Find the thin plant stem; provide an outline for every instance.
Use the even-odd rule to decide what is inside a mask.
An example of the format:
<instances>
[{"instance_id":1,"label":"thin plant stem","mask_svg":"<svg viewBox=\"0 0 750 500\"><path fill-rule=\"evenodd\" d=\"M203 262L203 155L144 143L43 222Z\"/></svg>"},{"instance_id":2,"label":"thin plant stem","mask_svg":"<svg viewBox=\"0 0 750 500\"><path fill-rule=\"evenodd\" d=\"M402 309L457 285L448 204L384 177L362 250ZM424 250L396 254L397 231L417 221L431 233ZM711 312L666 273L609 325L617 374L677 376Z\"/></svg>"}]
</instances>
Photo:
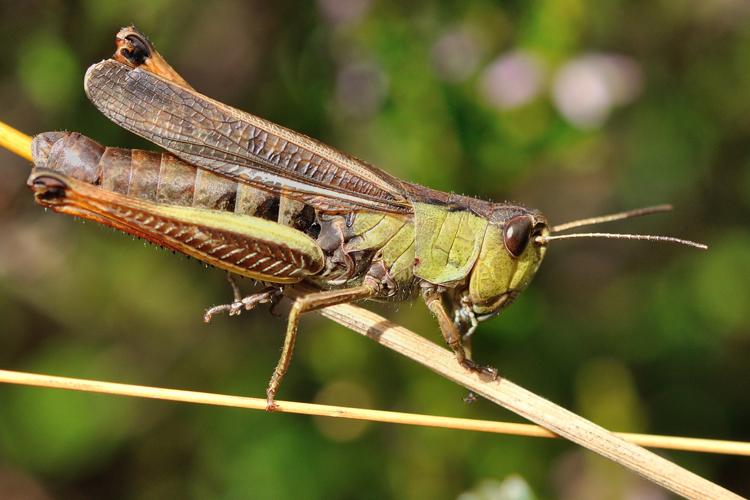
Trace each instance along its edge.
<instances>
[{"instance_id":1,"label":"thin plant stem","mask_svg":"<svg viewBox=\"0 0 750 500\"><path fill-rule=\"evenodd\" d=\"M32 160L31 151L31 137L0 121L0 146L21 157L30 161Z\"/></svg>"},{"instance_id":2,"label":"thin plant stem","mask_svg":"<svg viewBox=\"0 0 750 500\"><path fill-rule=\"evenodd\" d=\"M259 410L266 410L266 399L137 385L5 370L0 370L0 383L52 388L140 398L165 400L178 402ZM277 400L277 412L419 426L543 438L560 438L553 433L537 425L397 412ZM647 447L685 451L750 456L750 443L744 442L631 433L614 433L619 437L636 444Z\"/></svg>"}]
</instances>

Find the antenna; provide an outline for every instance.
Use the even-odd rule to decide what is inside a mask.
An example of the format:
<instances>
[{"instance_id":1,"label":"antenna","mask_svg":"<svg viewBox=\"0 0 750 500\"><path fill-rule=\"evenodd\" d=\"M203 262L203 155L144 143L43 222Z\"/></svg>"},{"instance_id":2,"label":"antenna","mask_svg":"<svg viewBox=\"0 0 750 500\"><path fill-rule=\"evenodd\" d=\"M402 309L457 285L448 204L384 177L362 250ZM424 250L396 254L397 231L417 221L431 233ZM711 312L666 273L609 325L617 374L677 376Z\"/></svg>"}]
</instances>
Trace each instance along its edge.
<instances>
[{"instance_id":1,"label":"antenna","mask_svg":"<svg viewBox=\"0 0 750 500\"><path fill-rule=\"evenodd\" d=\"M545 244L553 240L580 238L624 239L629 240L656 241L665 242L683 245L705 250L708 248L707 245L688 240L673 237L656 235L629 234L615 233L574 233L572 234L541 236L537 236L534 241L540 244Z\"/></svg>"},{"instance_id":2,"label":"antenna","mask_svg":"<svg viewBox=\"0 0 750 500\"><path fill-rule=\"evenodd\" d=\"M647 207L620 212L612 214L580 219L557 225L551 227L550 231L554 233L574 228L585 226L620 220L632 218L664 212L670 211L674 208L669 204L662 204L654 206Z\"/></svg>"},{"instance_id":3,"label":"antenna","mask_svg":"<svg viewBox=\"0 0 750 500\"><path fill-rule=\"evenodd\" d=\"M593 232L587 233L578 233L558 235L554 233L585 226L620 220L670 211L674 208L669 204L663 204L641 208L610 214L576 220L550 227L550 235L536 237L535 242L539 244L546 244L550 241L562 239L585 238L619 239L664 242L683 245L705 250L707 245L688 240L668 236L635 234Z\"/></svg>"}]
</instances>

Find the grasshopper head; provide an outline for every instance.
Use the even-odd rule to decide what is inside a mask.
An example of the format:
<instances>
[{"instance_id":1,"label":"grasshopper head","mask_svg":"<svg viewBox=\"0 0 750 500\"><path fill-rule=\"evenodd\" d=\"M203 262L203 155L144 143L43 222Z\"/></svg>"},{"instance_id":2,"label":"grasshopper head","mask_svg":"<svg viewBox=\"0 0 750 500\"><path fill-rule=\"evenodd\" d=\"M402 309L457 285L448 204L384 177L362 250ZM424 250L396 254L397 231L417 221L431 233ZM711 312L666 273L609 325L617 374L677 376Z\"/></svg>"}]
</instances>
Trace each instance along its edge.
<instances>
[{"instance_id":1,"label":"grasshopper head","mask_svg":"<svg viewBox=\"0 0 750 500\"><path fill-rule=\"evenodd\" d=\"M469 287L469 295L472 311L480 320L488 318L496 314L513 301L518 294L526 288L536 272L546 251L546 246L542 241L549 233L546 220L540 212L501 204L490 220L479 256L470 276Z\"/></svg>"},{"instance_id":2,"label":"grasshopper head","mask_svg":"<svg viewBox=\"0 0 750 500\"><path fill-rule=\"evenodd\" d=\"M621 239L673 243L701 249L708 249L705 244L669 236L654 235L594 232L588 233L556 234L575 228L658 213L672 210L671 205L660 205L576 220L549 227L545 218L537 211L500 204L491 217L478 259L470 276L468 299L472 314L480 320L489 318L511 303L520 292L529 284L544 256L548 243L554 240L581 238Z\"/></svg>"}]
</instances>

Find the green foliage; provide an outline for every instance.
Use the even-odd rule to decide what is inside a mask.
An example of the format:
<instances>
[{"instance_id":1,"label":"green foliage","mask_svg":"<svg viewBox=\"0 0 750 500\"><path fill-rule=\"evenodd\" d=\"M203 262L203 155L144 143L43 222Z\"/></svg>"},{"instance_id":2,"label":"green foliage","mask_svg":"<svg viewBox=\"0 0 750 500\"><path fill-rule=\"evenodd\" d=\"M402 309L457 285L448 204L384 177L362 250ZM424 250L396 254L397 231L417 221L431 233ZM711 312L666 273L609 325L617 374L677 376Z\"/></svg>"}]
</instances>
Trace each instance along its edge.
<instances>
[{"instance_id":1,"label":"green foliage","mask_svg":"<svg viewBox=\"0 0 750 500\"><path fill-rule=\"evenodd\" d=\"M30 99L39 107L41 112L53 112L62 110L67 106L77 91L81 72L71 48L58 38L45 34L40 34L35 37L30 37L20 48L19 54L18 77Z\"/></svg>"},{"instance_id":2,"label":"green foliage","mask_svg":"<svg viewBox=\"0 0 750 500\"><path fill-rule=\"evenodd\" d=\"M134 412L137 403L133 400L112 397L92 399L81 393L45 389L34 393L16 387L8 390L3 399L2 430L2 442L6 458L35 472L63 478L74 476L96 467L98 461L112 454L135 429ZM116 367L125 365L129 360L110 352L84 345L80 342L75 344L51 345L40 350L21 368L38 373L64 373L73 369L83 377L111 380L123 376L122 369Z\"/></svg>"}]
</instances>

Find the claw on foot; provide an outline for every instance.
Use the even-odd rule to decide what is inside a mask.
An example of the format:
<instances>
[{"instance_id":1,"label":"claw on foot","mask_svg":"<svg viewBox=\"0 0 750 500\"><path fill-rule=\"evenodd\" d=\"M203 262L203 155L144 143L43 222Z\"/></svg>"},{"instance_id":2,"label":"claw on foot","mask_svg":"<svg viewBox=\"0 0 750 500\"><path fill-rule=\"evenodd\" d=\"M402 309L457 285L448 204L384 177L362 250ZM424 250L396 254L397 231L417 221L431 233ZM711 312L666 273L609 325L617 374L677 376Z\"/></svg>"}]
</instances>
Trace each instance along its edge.
<instances>
[{"instance_id":1,"label":"claw on foot","mask_svg":"<svg viewBox=\"0 0 750 500\"><path fill-rule=\"evenodd\" d=\"M204 314L203 318L205 323L209 323L213 318L213 316L220 313L227 312L229 316L233 316L238 315L242 312L242 309L246 307L244 301L232 302L234 303L228 304L220 305L209 308Z\"/></svg>"},{"instance_id":2,"label":"claw on foot","mask_svg":"<svg viewBox=\"0 0 750 500\"><path fill-rule=\"evenodd\" d=\"M261 304L270 303L274 306L281 296L281 290L277 288L273 288L254 294L245 297L237 300L229 304L220 305L209 308L204 314L204 322L209 323L216 314L227 312L229 316L239 315L244 310L250 310Z\"/></svg>"},{"instance_id":3,"label":"claw on foot","mask_svg":"<svg viewBox=\"0 0 750 500\"><path fill-rule=\"evenodd\" d=\"M477 396L472 392L468 392L468 394L463 398L463 402L466 404L471 404L477 401Z\"/></svg>"},{"instance_id":4,"label":"claw on foot","mask_svg":"<svg viewBox=\"0 0 750 500\"><path fill-rule=\"evenodd\" d=\"M470 371L477 373L483 381L492 381L497 380L498 376L498 370L493 367L479 364L469 359L464 359L461 363L464 367Z\"/></svg>"},{"instance_id":5,"label":"claw on foot","mask_svg":"<svg viewBox=\"0 0 750 500\"><path fill-rule=\"evenodd\" d=\"M275 402L275 394L270 391L267 391L266 407L266 411L269 412L273 412L277 410L278 406Z\"/></svg>"}]
</instances>

